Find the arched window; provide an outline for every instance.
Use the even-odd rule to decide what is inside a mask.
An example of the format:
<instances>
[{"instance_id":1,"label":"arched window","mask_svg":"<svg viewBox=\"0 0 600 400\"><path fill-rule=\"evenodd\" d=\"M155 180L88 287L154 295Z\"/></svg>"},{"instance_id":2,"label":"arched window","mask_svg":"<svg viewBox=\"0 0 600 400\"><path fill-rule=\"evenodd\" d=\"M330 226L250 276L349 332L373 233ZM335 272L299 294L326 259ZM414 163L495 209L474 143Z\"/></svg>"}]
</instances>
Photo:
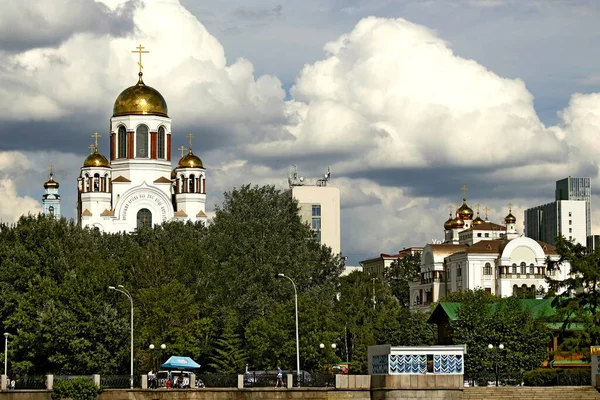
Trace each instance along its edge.
<instances>
[{"instance_id":1,"label":"arched window","mask_svg":"<svg viewBox=\"0 0 600 400\"><path fill-rule=\"evenodd\" d=\"M513 296L516 296L517 295L519 291L519 287L515 284L514 286L513 284Z\"/></svg>"},{"instance_id":2,"label":"arched window","mask_svg":"<svg viewBox=\"0 0 600 400\"><path fill-rule=\"evenodd\" d=\"M109 192L108 183L109 181L108 174L105 174L103 178L102 179L103 187L103 191L105 192Z\"/></svg>"},{"instance_id":3,"label":"arched window","mask_svg":"<svg viewBox=\"0 0 600 400\"><path fill-rule=\"evenodd\" d=\"M121 125L118 129L118 135L117 139L118 143L118 147L117 158L127 158L127 134L126 129L125 127Z\"/></svg>"},{"instance_id":4,"label":"arched window","mask_svg":"<svg viewBox=\"0 0 600 400\"><path fill-rule=\"evenodd\" d=\"M520 265L520 274L526 274L526 264L525 262L521 262Z\"/></svg>"},{"instance_id":5,"label":"arched window","mask_svg":"<svg viewBox=\"0 0 600 400\"><path fill-rule=\"evenodd\" d=\"M535 274L535 267L533 263L531 263L530 266L530 274Z\"/></svg>"},{"instance_id":6,"label":"arched window","mask_svg":"<svg viewBox=\"0 0 600 400\"><path fill-rule=\"evenodd\" d=\"M145 125L139 125L136 131L136 157L141 158L148 158L148 127Z\"/></svg>"},{"instance_id":7,"label":"arched window","mask_svg":"<svg viewBox=\"0 0 600 400\"><path fill-rule=\"evenodd\" d=\"M164 127L161 126L158 131L157 157L160 159L166 159L165 152L166 135Z\"/></svg>"},{"instance_id":8,"label":"arched window","mask_svg":"<svg viewBox=\"0 0 600 400\"><path fill-rule=\"evenodd\" d=\"M99 192L100 190L100 184L99 179L100 181L100 176L97 172L95 175L94 173L93 186L93 191L95 192Z\"/></svg>"},{"instance_id":9,"label":"arched window","mask_svg":"<svg viewBox=\"0 0 600 400\"><path fill-rule=\"evenodd\" d=\"M491 270L492 272L491 265L489 262L485 264L484 269L484 275L491 275Z\"/></svg>"},{"instance_id":10,"label":"arched window","mask_svg":"<svg viewBox=\"0 0 600 400\"><path fill-rule=\"evenodd\" d=\"M49 210L49 214L52 216L54 216L54 210L55 210L53 206L50 206L48 210Z\"/></svg>"},{"instance_id":11,"label":"arched window","mask_svg":"<svg viewBox=\"0 0 600 400\"><path fill-rule=\"evenodd\" d=\"M194 193L195 192L194 188L195 184L195 177L194 175L190 175L189 178L189 191L190 193Z\"/></svg>"},{"instance_id":12,"label":"arched window","mask_svg":"<svg viewBox=\"0 0 600 400\"><path fill-rule=\"evenodd\" d=\"M137 216L137 228L140 228L144 226L148 227L152 227L152 216L151 212L147 209L143 208L138 211Z\"/></svg>"},{"instance_id":13,"label":"arched window","mask_svg":"<svg viewBox=\"0 0 600 400\"><path fill-rule=\"evenodd\" d=\"M517 274L517 264L515 263L512 264L511 273L513 274Z\"/></svg>"},{"instance_id":14,"label":"arched window","mask_svg":"<svg viewBox=\"0 0 600 400\"><path fill-rule=\"evenodd\" d=\"M84 192L89 192L90 188L90 182L89 175L86 173L84 176Z\"/></svg>"},{"instance_id":15,"label":"arched window","mask_svg":"<svg viewBox=\"0 0 600 400\"><path fill-rule=\"evenodd\" d=\"M183 174L180 176L181 188L180 193L186 193L186 189L187 187L185 177Z\"/></svg>"}]
</instances>

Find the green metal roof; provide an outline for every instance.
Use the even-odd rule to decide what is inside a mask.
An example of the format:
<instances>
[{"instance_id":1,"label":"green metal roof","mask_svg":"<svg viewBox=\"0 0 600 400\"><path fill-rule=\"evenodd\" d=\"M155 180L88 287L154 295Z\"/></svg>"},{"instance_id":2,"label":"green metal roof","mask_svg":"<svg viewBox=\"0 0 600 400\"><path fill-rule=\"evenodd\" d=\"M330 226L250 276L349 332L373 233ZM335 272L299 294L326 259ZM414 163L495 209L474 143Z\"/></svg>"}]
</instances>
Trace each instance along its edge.
<instances>
[{"instance_id":1,"label":"green metal roof","mask_svg":"<svg viewBox=\"0 0 600 400\"><path fill-rule=\"evenodd\" d=\"M549 298L547 299L519 299L519 302L524 309L530 311L535 318L546 318L556 315L556 311L552 305L553 298ZM437 324L440 318L445 315L452 321L456 320L458 316L458 311L462 304L458 302L440 302L432 312L427 322ZM561 322L547 322L546 324L550 330L561 330L563 323ZM570 323L565 328L565 330L581 330L584 328L582 323ZM490 307L496 307L495 303L490 303Z\"/></svg>"}]
</instances>

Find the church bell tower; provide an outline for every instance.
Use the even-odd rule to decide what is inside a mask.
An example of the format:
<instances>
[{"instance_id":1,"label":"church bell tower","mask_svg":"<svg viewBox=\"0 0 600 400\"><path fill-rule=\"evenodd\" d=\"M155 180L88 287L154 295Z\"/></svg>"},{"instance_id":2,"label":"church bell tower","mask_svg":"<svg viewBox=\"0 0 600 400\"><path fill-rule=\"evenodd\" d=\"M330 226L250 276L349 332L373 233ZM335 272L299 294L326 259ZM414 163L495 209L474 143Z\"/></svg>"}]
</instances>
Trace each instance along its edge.
<instances>
[{"instance_id":1,"label":"church bell tower","mask_svg":"<svg viewBox=\"0 0 600 400\"><path fill-rule=\"evenodd\" d=\"M44 193L42 201L43 203L43 209L44 215L48 215L60 218L61 214L60 205L60 196L58 190L59 186L58 182L54 180L53 173L53 166L54 165L50 164L49 180L44 183Z\"/></svg>"}]
</instances>

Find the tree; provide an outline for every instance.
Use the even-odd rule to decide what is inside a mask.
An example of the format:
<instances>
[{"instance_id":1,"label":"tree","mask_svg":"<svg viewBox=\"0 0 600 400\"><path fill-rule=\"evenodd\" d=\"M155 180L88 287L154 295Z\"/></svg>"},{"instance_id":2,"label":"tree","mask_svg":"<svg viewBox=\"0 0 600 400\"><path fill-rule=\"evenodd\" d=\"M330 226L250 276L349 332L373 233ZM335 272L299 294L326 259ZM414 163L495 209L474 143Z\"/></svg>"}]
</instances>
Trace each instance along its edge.
<instances>
[{"instance_id":1,"label":"tree","mask_svg":"<svg viewBox=\"0 0 600 400\"><path fill-rule=\"evenodd\" d=\"M578 323L583 324L585 330L577 331L563 343L563 349L572 352L582 352L589 355L589 346L600 344L600 249L589 249L578 243L572 242L560 235L555 242L556 250L560 257L557 261L547 260L549 274L546 278L549 285L549 291L553 293L560 293L553 299L553 305L557 311L557 316L565 328L572 323ZM552 271L560 271L566 267L567 262L570 266L570 272L566 279L560 280L553 277Z\"/></svg>"},{"instance_id":2,"label":"tree","mask_svg":"<svg viewBox=\"0 0 600 400\"><path fill-rule=\"evenodd\" d=\"M216 372L224 374L238 374L244 371L247 358L243 346L243 342L240 337L235 331L234 323L229 318L225 319L225 325L221 335L216 339L216 343L210 366L214 368Z\"/></svg>"},{"instance_id":3,"label":"tree","mask_svg":"<svg viewBox=\"0 0 600 400\"><path fill-rule=\"evenodd\" d=\"M398 300L403 307L408 308L410 305L410 290L409 286L416 278L420 277L421 263L421 252L417 252L413 254L409 254L395 260L385 272L385 279L391 288L393 294Z\"/></svg>"},{"instance_id":4,"label":"tree","mask_svg":"<svg viewBox=\"0 0 600 400\"><path fill-rule=\"evenodd\" d=\"M465 357L465 373L472 377L478 377L489 376L493 373L496 362L503 376L510 375L520 376L525 371L539 366L546 356L546 347L550 336L543 322L535 319L528 310L524 309L517 298L505 298L501 299L487 297L478 291L461 293L462 302L457 312L457 319L450 322L453 332L453 343L458 344L466 344L468 351ZM504 345L504 350L499 349L500 344ZM494 348L487 348L490 343Z\"/></svg>"}]
</instances>

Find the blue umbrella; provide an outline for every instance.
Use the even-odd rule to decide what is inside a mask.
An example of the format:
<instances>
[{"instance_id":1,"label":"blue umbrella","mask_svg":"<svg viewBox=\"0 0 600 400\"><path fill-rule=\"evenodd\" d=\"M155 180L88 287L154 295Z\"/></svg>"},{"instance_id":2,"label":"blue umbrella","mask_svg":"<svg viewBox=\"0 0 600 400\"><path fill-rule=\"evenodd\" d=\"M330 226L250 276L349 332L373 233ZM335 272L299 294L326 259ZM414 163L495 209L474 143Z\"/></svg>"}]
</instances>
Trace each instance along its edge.
<instances>
[{"instance_id":1,"label":"blue umbrella","mask_svg":"<svg viewBox=\"0 0 600 400\"><path fill-rule=\"evenodd\" d=\"M179 356L171 356L166 362L161 365L165 368L182 369L192 369L199 368L201 365L197 363L189 357Z\"/></svg>"}]
</instances>

